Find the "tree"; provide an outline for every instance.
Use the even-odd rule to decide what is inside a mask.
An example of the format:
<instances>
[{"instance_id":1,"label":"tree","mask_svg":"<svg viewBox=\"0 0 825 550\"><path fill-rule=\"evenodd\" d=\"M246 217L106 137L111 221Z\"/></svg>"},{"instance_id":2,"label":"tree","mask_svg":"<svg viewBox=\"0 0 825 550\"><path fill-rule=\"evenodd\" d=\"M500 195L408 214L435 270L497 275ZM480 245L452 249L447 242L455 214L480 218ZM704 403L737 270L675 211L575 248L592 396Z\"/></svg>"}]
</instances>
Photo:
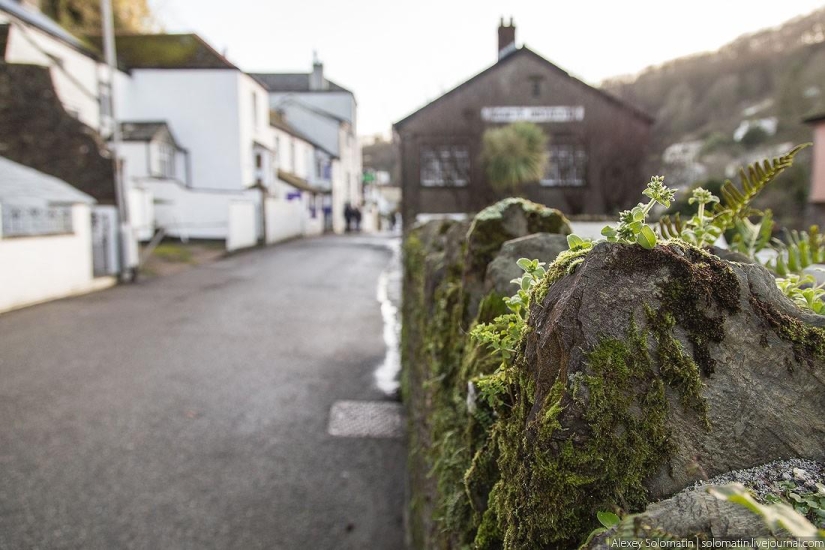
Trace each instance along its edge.
<instances>
[{"instance_id":1,"label":"tree","mask_svg":"<svg viewBox=\"0 0 825 550\"><path fill-rule=\"evenodd\" d=\"M40 5L43 12L71 33L79 36L101 34L101 11L100 0L43 0ZM112 0L112 6L116 31L124 32L144 32L153 26L154 20L147 0Z\"/></svg>"},{"instance_id":2,"label":"tree","mask_svg":"<svg viewBox=\"0 0 825 550\"><path fill-rule=\"evenodd\" d=\"M547 138L541 128L530 122L516 122L504 127L489 129L483 134L483 144L482 157L488 182L496 191L515 192L523 184L540 180L544 175L547 159Z\"/></svg>"}]
</instances>

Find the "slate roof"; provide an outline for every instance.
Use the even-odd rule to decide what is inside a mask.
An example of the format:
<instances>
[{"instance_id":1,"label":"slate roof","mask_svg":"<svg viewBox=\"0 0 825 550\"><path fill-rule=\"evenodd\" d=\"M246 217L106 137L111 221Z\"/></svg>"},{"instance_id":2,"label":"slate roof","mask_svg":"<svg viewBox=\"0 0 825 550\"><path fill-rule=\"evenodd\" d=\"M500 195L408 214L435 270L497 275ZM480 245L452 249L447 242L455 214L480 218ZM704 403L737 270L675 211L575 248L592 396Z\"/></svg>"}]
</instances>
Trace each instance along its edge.
<instances>
[{"instance_id":1,"label":"slate roof","mask_svg":"<svg viewBox=\"0 0 825 550\"><path fill-rule=\"evenodd\" d=\"M196 34L188 34L118 34L115 39L118 61L126 70L135 69L239 69ZM88 36L88 40L102 51L103 43L101 36Z\"/></svg>"},{"instance_id":2,"label":"slate roof","mask_svg":"<svg viewBox=\"0 0 825 550\"><path fill-rule=\"evenodd\" d=\"M277 128L306 142L323 151L333 158L338 159L339 156L318 143L313 139L298 130L291 125L284 119L282 114L276 110L272 110L270 113L270 126Z\"/></svg>"},{"instance_id":3,"label":"slate roof","mask_svg":"<svg viewBox=\"0 0 825 550\"><path fill-rule=\"evenodd\" d=\"M121 139L124 141L140 141L147 142L151 141L156 137L158 133L164 130L172 137L173 142L175 142L174 136L165 121L125 121L121 123Z\"/></svg>"},{"instance_id":4,"label":"slate roof","mask_svg":"<svg viewBox=\"0 0 825 550\"><path fill-rule=\"evenodd\" d=\"M623 101L603 90L592 86L576 78L563 69L523 45L522 47L510 52L496 63L462 83L396 123L392 126L399 128L428 108L446 97L473 84L477 79L511 61L525 55L532 56L553 70L570 79L580 86L598 94L608 102L627 111L650 124L655 120L651 115L636 107Z\"/></svg>"},{"instance_id":5,"label":"slate roof","mask_svg":"<svg viewBox=\"0 0 825 550\"><path fill-rule=\"evenodd\" d=\"M269 92L344 92L352 94L351 91L325 78L328 85L328 90L310 90L310 73L251 73L250 75L261 83Z\"/></svg>"},{"instance_id":6,"label":"slate roof","mask_svg":"<svg viewBox=\"0 0 825 550\"><path fill-rule=\"evenodd\" d=\"M4 11L33 26L53 36L88 55L96 56L83 42L68 32L51 19L41 12L24 7L14 0L0 0L0 10Z\"/></svg>"},{"instance_id":7,"label":"slate roof","mask_svg":"<svg viewBox=\"0 0 825 550\"><path fill-rule=\"evenodd\" d=\"M97 201L92 197L80 191L64 181L0 156L0 204L17 204L34 200L43 201L54 204L69 204L78 203L93 204Z\"/></svg>"}]
</instances>

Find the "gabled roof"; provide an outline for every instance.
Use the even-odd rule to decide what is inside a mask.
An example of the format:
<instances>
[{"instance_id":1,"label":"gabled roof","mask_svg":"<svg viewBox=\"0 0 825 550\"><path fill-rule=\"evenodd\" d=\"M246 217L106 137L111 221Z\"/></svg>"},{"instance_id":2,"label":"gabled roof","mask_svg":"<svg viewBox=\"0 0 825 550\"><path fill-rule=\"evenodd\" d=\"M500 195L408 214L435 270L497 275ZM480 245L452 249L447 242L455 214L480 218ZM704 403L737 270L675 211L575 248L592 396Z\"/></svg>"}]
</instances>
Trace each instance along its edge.
<instances>
[{"instance_id":1,"label":"gabled roof","mask_svg":"<svg viewBox=\"0 0 825 550\"><path fill-rule=\"evenodd\" d=\"M196 34L120 34L116 36L116 50L119 63L127 70L136 69L231 69L238 70L238 68ZM88 40L99 49L103 48L102 36L89 36Z\"/></svg>"},{"instance_id":2,"label":"gabled roof","mask_svg":"<svg viewBox=\"0 0 825 550\"><path fill-rule=\"evenodd\" d=\"M27 8L13 0L0 0L0 10L4 11L10 14L24 22L56 38L87 55L96 58L96 54L89 49L82 41L72 35L51 19L39 11Z\"/></svg>"},{"instance_id":3,"label":"gabled roof","mask_svg":"<svg viewBox=\"0 0 825 550\"><path fill-rule=\"evenodd\" d=\"M257 80L270 92L311 92L315 93L334 92L343 92L352 94L351 91L327 79L324 79L328 86L326 90L310 90L310 73L252 73L251 76Z\"/></svg>"},{"instance_id":4,"label":"gabled roof","mask_svg":"<svg viewBox=\"0 0 825 550\"><path fill-rule=\"evenodd\" d=\"M166 132L171 137L173 144L178 145L168 125L165 121L125 121L121 123L121 139L124 141L136 141L151 142L161 132Z\"/></svg>"},{"instance_id":5,"label":"gabled roof","mask_svg":"<svg viewBox=\"0 0 825 550\"><path fill-rule=\"evenodd\" d=\"M325 147L295 128L286 121L281 113L276 110L270 110L270 126L281 130L310 144L314 147L321 150L333 158L338 159L338 155L330 151Z\"/></svg>"},{"instance_id":6,"label":"gabled roof","mask_svg":"<svg viewBox=\"0 0 825 550\"><path fill-rule=\"evenodd\" d=\"M576 84L600 95L609 102L616 106L626 110L635 116L649 123L654 122L654 118L640 109L621 100L603 90L594 87L587 84L528 48L523 46L509 53L496 63L462 83L396 123L392 126L399 128L417 116L445 98L473 84L476 80L510 62L515 59L526 56L532 57L544 64L550 69L568 78Z\"/></svg>"},{"instance_id":7,"label":"gabled roof","mask_svg":"<svg viewBox=\"0 0 825 550\"><path fill-rule=\"evenodd\" d=\"M278 169L277 171L277 175L280 180L298 189L312 193L323 194L331 194L331 190L314 186L310 184L304 179L294 174Z\"/></svg>"},{"instance_id":8,"label":"gabled roof","mask_svg":"<svg viewBox=\"0 0 825 550\"><path fill-rule=\"evenodd\" d=\"M54 204L71 204L78 203L93 204L97 201L92 197L82 192L64 181L0 156L0 203L7 204L16 204L28 202L32 200L44 201Z\"/></svg>"}]
</instances>

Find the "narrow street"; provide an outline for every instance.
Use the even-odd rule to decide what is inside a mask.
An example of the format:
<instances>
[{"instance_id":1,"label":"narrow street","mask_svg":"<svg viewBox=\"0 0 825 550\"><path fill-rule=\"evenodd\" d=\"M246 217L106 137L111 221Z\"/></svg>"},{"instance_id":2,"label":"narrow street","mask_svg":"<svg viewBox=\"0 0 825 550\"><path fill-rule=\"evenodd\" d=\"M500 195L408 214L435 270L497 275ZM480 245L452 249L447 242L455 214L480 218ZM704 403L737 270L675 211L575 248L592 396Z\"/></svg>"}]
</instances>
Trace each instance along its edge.
<instances>
[{"instance_id":1,"label":"narrow street","mask_svg":"<svg viewBox=\"0 0 825 550\"><path fill-rule=\"evenodd\" d=\"M330 411L337 402L382 402L381 411L398 408L376 386L374 374L386 355L381 307L375 296L379 277L390 261L389 238L324 237L243 253L178 274L0 315L0 549L344 549L397 550L403 548L404 445L396 426L379 437L347 437L345 432L330 430Z\"/></svg>"}]
</instances>

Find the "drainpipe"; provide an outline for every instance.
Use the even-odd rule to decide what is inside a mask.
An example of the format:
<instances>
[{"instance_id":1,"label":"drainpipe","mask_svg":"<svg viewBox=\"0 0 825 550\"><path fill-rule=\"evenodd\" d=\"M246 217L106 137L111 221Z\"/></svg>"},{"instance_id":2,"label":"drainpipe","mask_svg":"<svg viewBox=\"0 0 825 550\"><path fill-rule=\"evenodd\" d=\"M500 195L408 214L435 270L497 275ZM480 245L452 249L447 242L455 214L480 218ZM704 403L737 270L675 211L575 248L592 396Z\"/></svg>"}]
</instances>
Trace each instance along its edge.
<instances>
[{"instance_id":1,"label":"drainpipe","mask_svg":"<svg viewBox=\"0 0 825 550\"><path fill-rule=\"evenodd\" d=\"M114 33L114 24L111 0L101 0L101 10L103 29L105 59L108 69L110 91L109 98L112 123L112 132L110 148L113 156L115 184L115 195L120 222L119 231L119 245L121 272L120 277L122 281L127 282L133 281L136 275L132 247L136 247L130 221L127 196L124 188L119 156L121 133L116 111L115 91L116 57Z\"/></svg>"}]
</instances>

